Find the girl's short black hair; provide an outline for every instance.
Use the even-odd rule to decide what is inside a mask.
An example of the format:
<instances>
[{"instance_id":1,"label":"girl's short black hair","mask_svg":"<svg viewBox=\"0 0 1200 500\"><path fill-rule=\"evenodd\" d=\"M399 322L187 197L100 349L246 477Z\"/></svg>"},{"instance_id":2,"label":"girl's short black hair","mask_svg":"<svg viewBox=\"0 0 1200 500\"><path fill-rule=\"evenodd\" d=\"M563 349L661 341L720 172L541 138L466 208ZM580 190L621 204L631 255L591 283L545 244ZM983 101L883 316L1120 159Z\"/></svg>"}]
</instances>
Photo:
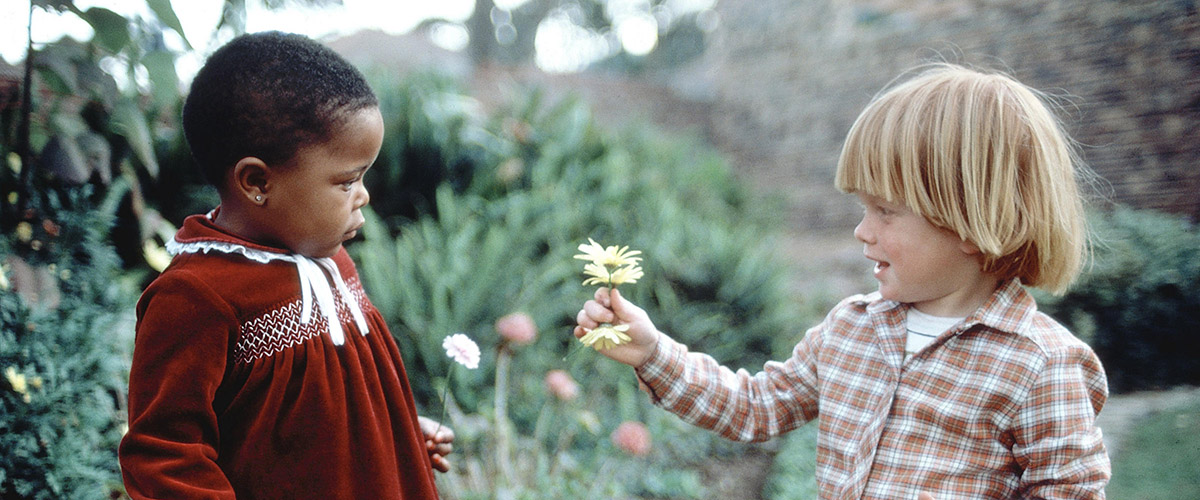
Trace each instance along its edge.
<instances>
[{"instance_id":1,"label":"girl's short black hair","mask_svg":"<svg viewBox=\"0 0 1200 500\"><path fill-rule=\"evenodd\" d=\"M333 50L303 35L271 31L240 36L219 49L210 56L193 81L183 109L183 127L193 157L210 183L219 187L226 171L244 157L256 157L271 165L283 165L290 161L300 148L325 141L354 112L379 105L378 100L361 73Z\"/></svg>"}]
</instances>

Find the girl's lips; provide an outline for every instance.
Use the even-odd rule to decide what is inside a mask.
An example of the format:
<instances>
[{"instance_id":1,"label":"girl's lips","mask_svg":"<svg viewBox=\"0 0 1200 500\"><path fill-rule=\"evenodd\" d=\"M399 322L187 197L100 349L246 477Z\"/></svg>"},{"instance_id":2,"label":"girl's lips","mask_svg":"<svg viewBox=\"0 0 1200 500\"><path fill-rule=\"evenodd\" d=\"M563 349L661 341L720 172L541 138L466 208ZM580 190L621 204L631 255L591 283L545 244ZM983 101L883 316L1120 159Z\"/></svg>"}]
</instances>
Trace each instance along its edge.
<instances>
[{"instance_id":1,"label":"girl's lips","mask_svg":"<svg viewBox=\"0 0 1200 500\"><path fill-rule=\"evenodd\" d=\"M886 269L891 265L884 261L876 261L873 271L873 274L877 277Z\"/></svg>"}]
</instances>

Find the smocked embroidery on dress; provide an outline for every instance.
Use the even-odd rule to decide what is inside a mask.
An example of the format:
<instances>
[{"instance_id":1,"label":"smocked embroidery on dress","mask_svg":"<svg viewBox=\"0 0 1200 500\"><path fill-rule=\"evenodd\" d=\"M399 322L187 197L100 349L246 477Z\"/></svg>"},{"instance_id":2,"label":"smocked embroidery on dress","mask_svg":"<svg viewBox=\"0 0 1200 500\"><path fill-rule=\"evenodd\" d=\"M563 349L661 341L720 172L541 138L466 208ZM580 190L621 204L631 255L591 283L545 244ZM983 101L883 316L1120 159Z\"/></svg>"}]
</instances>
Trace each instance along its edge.
<instances>
[{"instance_id":1,"label":"smocked embroidery on dress","mask_svg":"<svg viewBox=\"0 0 1200 500\"><path fill-rule=\"evenodd\" d=\"M315 320L305 323L301 321L302 307L302 300L294 300L245 322L241 326L238 339L234 347L233 357L235 364L245 364L274 355L286 349L300 344L327 331L329 323L325 314L318 315ZM366 304L365 292L357 279L352 278L345 284L357 304ZM345 300L336 300L338 322L349 323L354 321L353 315Z\"/></svg>"}]
</instances>

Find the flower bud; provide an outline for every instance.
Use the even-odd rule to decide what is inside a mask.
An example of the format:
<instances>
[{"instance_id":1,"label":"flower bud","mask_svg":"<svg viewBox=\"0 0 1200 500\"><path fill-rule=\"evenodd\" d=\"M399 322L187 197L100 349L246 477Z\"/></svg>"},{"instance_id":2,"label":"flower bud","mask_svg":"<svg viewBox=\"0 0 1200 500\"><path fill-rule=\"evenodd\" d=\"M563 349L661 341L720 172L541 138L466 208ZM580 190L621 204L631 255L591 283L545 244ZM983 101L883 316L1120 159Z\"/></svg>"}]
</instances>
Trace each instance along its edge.
<instances>
[{"instance_id":1,"label":"flower bud","mask_svg":"<svg viewBox=\"0 0 1200 500\"><path fill-rule=\"evenodd\" d=\"M558 369L547 372L545 379L545 384L548 391L560 400L565 401L569 401L574 399L578 396L579 390L579 386L566 371Z\"/></svg>"},{"instance_id":2,"label":"flower bud","mask_svg":"<svg viewBox=\"0 0 1200 500\"><path fill-rule=\"evenodd\" d=\"M651 436L644 424L634 421L625 421L619 425L617 429L610 436L614 445L632 455L640 457L648 454L651 449Z\"/></svg>"},{"instance_id":3,"label":"flower bud","mask_svg":"<svg viewBox=\"0 0 1200 500\"><path fill-rule=\"evenodd\" d=\"M521 345L533 342L537 335L537 327L533 320L528 314L521 312L517 312L502 317L496 321L495 326L496 331L505 339L515 344Z\"/></svg>"}]
</instances>

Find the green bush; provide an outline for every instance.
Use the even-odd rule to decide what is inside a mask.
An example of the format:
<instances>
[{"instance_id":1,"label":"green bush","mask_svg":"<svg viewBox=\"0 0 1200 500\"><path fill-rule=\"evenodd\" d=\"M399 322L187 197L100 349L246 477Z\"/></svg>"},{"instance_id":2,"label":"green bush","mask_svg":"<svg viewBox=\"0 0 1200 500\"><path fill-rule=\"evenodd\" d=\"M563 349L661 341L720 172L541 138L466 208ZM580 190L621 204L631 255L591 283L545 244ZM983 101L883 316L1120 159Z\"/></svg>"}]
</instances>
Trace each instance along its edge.
<instances>
[{"instance_id":1,"label":"green bush","mask_svg":"<svg viewBox=\"0 0 1200 500\"><path fill-rule=\"evenodd\" d=\"M621 290L647 310L658 326L675 338L735 366L757 367L774 355L785 355L805 326L783 282L782 264L773 251L777 229L765 215L774 207L753 199L720 157L694 139L661 137L645 126L612 133L600 129L583 103L569 99L546 107L536 92L487 118L445 82L416 79L394 90L402 96L379 91L389 124L382 159L370 175L373 211L363 231L365 240L350 246L372 301L388 321L401 347L418 400L437 414L451 364L439 345L446 335L464 331L479 343L485 355L480 370L454 372L451 403L465 413L451 412L466 462L487 471L499 461L485 460L499 445L486 424L472 424L471 416L514 426L513 451L530 471L566 460L556 471L559 488L546 491L534 481L510 486L517 498L557 498L578 486L605 498L627 495L697 498L703 494L697 473L679 465L704 461L715 445L712 435L691 428L648 404L628 369L581 347L570 334L576 312L595 289L582 286L582 262L571 258L589 237L605 245L621 244L644 251L645 277ZM575 431L564 449L537 436L538 423L552 399L541 386L544 374L557 367L582 380L587 405L561 414L555 422L595 421ZM543 332L534 344L518 349L508 387L495 388L495 357L503 347L492 326L499 317L517 311L528 313ZM623 420L650 422L656 441L650 464L618 465L606 435ZM458 498L488 487L470 487L468 478L446 486ZM601 468L618 466L630 470L626 478L596 478ZM494 407L497 391L505 391L509 402L503 415ZM435 186L407 184L413 177L438 180Z\"/></svg>"},{"instance_id":2,"label":"green bush","mask_svg":"<svg viewBox=\"0 0 1200 500\"><path fill-rule=\"evenodd\" d=\"M51 234L15 234L0 244L0 256L6 263L4 289L0 296L0 368L5 372L0 381L0 497L42 499L109 498L122 491L116 453L125 420L123 406L133 326L131 286L118 279L119 261L104 237L112 219L91 205L84 188L61 193L44 190L39 209ZM20 277L17 268L34 269L53 282L57 303L27 303L14 288L25 285L28 274ZM35 241L42 252L21 251L21 247Z\"/></svg>"},{"instance_id":3,"label":"green bush","mask_svg":"<svg viewBox=\"0 0 1200 500\"><path fill-rule=\"evenodd\" d=\"M771 468L771 473L764 488L763 497L769 500L813 500L819 497L816 482L816 454L818 425L815 421L793 431L783 438L781 447Z\"/></svg>"},{"instance_id":4,"label":"green bush","mask_svg":"<svg viewBox=\"0 0 1200 500\"><path fill-rule=\"evenodd\" d=\"M1196 336L1200 329L1200 263L1200 230L1184 219L1150 211L1117 208L1110 212L1094 213L1090 219L1094 235L1093 260L1077 284L1061 297L1037 296L1042 309L1066 324L1074 333L1092 346L1104 365L1113 392L1159 388L1182 384L1200 384L1200 344Z\"/></svg>"}]
</instances>

